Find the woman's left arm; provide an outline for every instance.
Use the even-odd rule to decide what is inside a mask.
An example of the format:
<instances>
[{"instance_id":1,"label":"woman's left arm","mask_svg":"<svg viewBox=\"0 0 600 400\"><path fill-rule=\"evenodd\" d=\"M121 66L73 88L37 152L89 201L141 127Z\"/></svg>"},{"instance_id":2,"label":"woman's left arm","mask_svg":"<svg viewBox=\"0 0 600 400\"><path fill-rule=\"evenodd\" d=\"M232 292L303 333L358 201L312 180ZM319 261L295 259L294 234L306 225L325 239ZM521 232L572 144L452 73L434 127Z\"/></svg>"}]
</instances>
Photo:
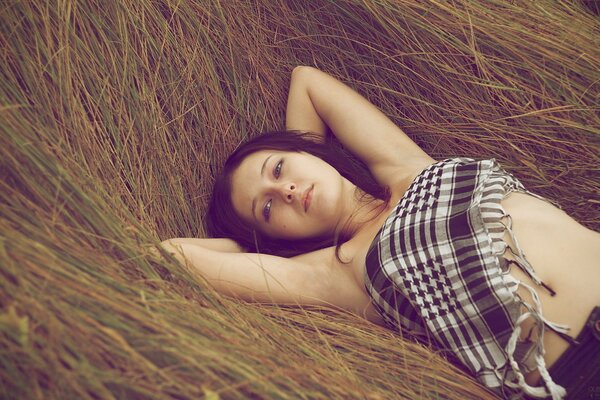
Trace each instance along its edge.
<instances>
[{"instance_id":1,"label":"woman's left arm","mask_svg":"<svg viewBox=\"0 0 600 400\"><path fill-rule=\"evenodd\" d=\"M225 238L172 238L162 242L171 245L183 245L181 244L197 246L208 249L225 253L242 253L244 250L238 243L231 239Z\"/></svg>"},{"instance_id":2,"label":"woman's left arm","mask_svg":"<svg viewBox=\"0 0 600 400\"><path fill-rule=\"evenodd\" d=\"M338 80L323 72L311 67L296 67L292 74L286 114L286 129L314 131L324 136L328 126L342 144L363 161L380 184L389 185L397 180L399 167L409 170L421 169L435 161L374 105L349 87Z\"/></svg>"}]
</instances>

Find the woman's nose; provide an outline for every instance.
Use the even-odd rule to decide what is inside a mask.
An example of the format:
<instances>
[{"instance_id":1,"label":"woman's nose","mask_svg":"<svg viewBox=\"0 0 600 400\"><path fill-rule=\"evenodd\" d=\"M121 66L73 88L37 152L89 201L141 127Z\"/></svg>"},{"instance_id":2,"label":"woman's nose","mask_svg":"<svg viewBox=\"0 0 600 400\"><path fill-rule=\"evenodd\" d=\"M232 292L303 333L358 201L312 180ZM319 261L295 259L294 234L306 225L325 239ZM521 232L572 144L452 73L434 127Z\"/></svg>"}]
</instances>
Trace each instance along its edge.
<instances>
[{"instance_id":1,"label":"woman's nose","mask_svg":"<svg viewBox=\"0 0 600 400\"><path fill-rule=\"evenodd\" d=\"M293 199L296 194L296 185L292 183L285 183L280 186L280 192L284 201L289 202L293 201Z\"/></svg>"}]
</instances>

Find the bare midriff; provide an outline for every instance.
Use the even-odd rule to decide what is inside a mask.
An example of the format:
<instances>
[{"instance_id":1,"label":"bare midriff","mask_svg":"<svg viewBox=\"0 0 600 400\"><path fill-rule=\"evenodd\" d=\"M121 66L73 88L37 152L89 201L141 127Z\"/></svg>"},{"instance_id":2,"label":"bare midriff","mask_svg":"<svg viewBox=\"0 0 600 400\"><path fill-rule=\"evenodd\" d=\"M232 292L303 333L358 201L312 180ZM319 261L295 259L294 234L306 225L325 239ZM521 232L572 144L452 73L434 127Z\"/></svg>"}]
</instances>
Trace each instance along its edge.
<instances>
[{"instance_id":1,"label":"bare midriff","mask_svg":"<svg viewBox=\"0 0 600 400\"><path fill-rule=\"evenodd\" d=\"M535 284L526 274L513 264L510 272L513 277L535 288L541 303L543 317L552 322L570 326L569 337L577 337L594 307L600 304L600 292L597 287L600 280L600 234L592 231L582 226L560 209L544 201L523 193L513 192L500 202L506 213L512 217L512 227L515 237L525 256L534 269L538 277L556 293L553 297L548 290ZM543 344L546 352L544 358L547 368L551 367L564 351L568 349L569 343L552 330L544 330ZM525 302L533 305L530 293L521 286L517 292ZM537 370L526 375L526 380L530 385L539 382L540 376ZM533 323L531 319L523 323L522 339L526 337ZM513 248L514 244L509 234L505 232L504 241ZM508 259L514 258L508 250L504 255Z\"/></svg>"}]
</instances>

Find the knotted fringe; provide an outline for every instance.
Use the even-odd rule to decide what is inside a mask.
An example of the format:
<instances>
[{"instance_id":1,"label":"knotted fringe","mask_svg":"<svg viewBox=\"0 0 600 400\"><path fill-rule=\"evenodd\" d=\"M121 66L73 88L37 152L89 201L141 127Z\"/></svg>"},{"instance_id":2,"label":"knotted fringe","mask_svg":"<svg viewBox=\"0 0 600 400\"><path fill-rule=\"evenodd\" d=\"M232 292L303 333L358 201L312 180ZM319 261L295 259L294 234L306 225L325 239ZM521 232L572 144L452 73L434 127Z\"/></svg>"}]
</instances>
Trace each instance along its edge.
<instances>
[{"instance_id":1,"label":"knotted fringe","mask_svg":"<svg viewBox=\"0 0 600 400\"><path fill-rule=\"evenodd\" d=\"M515 328L508 342L506 349L511 367L517 379L518 386L527 395L538 398L544 398L551 396L553 400L559 400L566 396L566 390L561 386L554 383L547 370L543 356L545 352L543 345L544 326L547 322L542 315L541 303L536 291L530 286L521 282L520 284L530 292L536 308L532 308L528 303L520 302L528 311L522 314L517 320L515 324ZM541 386L534 387L527 384L521 370L519 365L514 358L514 353L516 345L522 331L521 324L530 317L534 318L538 336L535 359L538 370L546 386L545 388ZM559 330L566 334L568 327L556 324L552 324L553 329Z\"/></svg>"},{"instance_id":2,"label":"knotted fringe","mask_svg":"<svg viewBox=\"0 0 600 400\"><path fill-rule=\"evenodd\" d=\"M561 386L553 382L548 372L544 359L545 351L543 345L544 326L552 330L570 343L575 343L574 339L567 335L568 326L551 322L543 317L542 309L538 294L534 288L516 279L509 273L511 264L517 265L536 285L545 288L553 297L556 293L537 276L532 266L526 258L512 229L512 218L501 206L500 201L514 191L530 195L555 205L547 199L527 191L517 179L508 174L492 160L495 165L482 200L484 204L482 215L489 234L492 239L492 247L495 254L504 260L503 274L505 281L509 286L515 297L518 304L526 309L515 321L515 327L509 339L505 349L513 376L500 378L507 387L521 390L524 394L536 398L545 398L550 396L554 400L563 399L566 395L566 390ZM526 382L520 363L525 360L515 360L515 352L522 330L521 324L530 318L534 319L534 329L537 333L537 342L535 343L533 360L545 386L531 386ZM516 292L519 286L526 288L530 293L534 303L533 307L521 299ZM514 249L503 240L504 233L508 233L514 244ZM513 254L514 260L504 257L507 249ZM502 222L504 217L508 223Z\"/></svg>"},{"instance_id":3,"label":"knotted fringe","mask_svg":"<svg viewBox=\"0 0 600 400\"><path fill-rule=\"evenodd\" d=\"M518 285L528 290L534 303L534 307L518 297L518 302L529 311L520 315L515 324L515 328L508 342L506 349L512 371L517 380L518 386L525 394L537 398L545 398L550 396L554 400L563 399L566 395L566 390L561 386L554 383L547 370L543 356L545 352L543 345L544 327L551 329L563 337L569 330L568 326L554 323L547 320L543 317L541 302L535 289L530 286L507 275L512 280ZM521 324L529 318L533 318L537 334L536 353L534 358L539 372L544 382L546 387L540 386L534 387L526 383L525 378L518 363L514 358L514 354L518 340L522 331ZM532 279L535 284L545 288L554 296L555 292L541 281L526 258L512 230L512 218L506 212L503 216L508 218L508 224L504 226L514 244L515 249L507 245L516 260L505 260L510 264L515 264Z\"/></svg>"}]
</instances>

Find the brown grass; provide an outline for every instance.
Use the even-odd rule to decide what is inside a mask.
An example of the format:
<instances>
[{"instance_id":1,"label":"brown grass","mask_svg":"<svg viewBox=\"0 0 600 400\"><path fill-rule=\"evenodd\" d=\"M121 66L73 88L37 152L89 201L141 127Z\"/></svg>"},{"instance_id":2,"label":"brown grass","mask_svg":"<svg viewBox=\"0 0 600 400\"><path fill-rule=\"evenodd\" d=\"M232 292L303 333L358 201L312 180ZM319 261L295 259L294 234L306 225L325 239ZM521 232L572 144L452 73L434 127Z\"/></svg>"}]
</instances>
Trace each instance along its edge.
<instances>
[{"instance_id":1,"label":"brown grass","mask_svg":"<svg viewBox=\"0 0 600 400\"><path fill-rule=\"evenodd\" d=\"M600 229L600 115L599 111L600 19L576 2L443 1L425 2L390 0L334 1L108 2L50 2L35 0L0 5L1 74L0 79L0 205L0 397L7 398L343 398L481 398L490 396L467 376L431 350L340 311L245 304L221 297L174 262L160 263L147 249L161 239L177 236L203 236L202 219L214 174L228 153L244 138L282 126L290 70L297 64L315 65L349 83L381 108L435 159L451 156L495 157L531 190L559 202L568 213L589 228Z\"/></svg>"}]
</instances>

